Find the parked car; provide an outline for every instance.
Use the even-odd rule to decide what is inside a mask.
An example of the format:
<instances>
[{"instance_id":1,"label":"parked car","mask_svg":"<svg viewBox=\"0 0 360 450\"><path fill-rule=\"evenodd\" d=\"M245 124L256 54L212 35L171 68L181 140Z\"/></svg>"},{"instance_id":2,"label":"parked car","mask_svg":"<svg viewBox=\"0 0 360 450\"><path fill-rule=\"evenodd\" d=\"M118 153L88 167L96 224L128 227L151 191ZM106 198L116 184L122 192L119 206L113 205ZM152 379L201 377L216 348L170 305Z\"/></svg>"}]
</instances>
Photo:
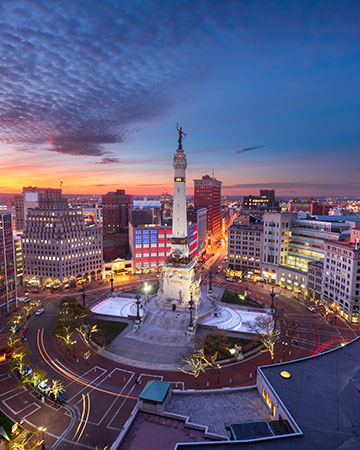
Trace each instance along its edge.
<instances>
[{"instance_id":1,"label":"parked car","mask_svg":"<svg viewBox=\"0 0 360 450\"><path fill-rule=\"evenodd\" d=\"M39 294L40 292L40 290L33 290L32 293L35 294Z\"/></svg>"},{"instance_id":2,"label":"parked car","mask_svg":"<svg viewBox=\"0 0 360 450\"><path fill-rule=\"evenodd\" d=\"M66 403L67 399L66 394L62 392L59 392L58 397L58 401L61 403ZM53 400L55 400L54 394L52 393L48 396Z\"/></svg>"},{"instance_id":3,"label":"parked car","mask_svg":"<svg viewBox=\"0 0 360 450\"><path fill-rule=\"evenodd\" d=\"M42 308L38 309L35 313L35 315L41 315L43 313L44 309Z\"/></svg>"},{"instance_id":4,"label":"parked car","mask_svg":"<svg viewBox=\"0 0 360 450\"><path fill-rule=\"evenodd\" d=\"M308 307L308 310L313 313L316 313L316 309L313 307Z\"/></svg>"},{"instance_id":5,"label":"parked car","mask_svg":"<svg viewBox=\"0 0 360 450\"><path fill-rule=\"evenodd\" d=\"M50 392L50 387L43 381L38 384L37 389L42 393L46 395L48 395Z\"/></svg>"},{"instance_id":6,"label":"parked car","mask_svg":"<svg viewBox=\"0 0 360 450\"><path fill-rule=\"evenodd\" d=\"M24 303L28 303L30 302L30 298L28 297L18 297L18 301Z\"/></svg>"},{"instance_id":7,"label":"parked car","mask_svg":"<svg viewBox=\"0 0 360 450\"><path fill-rule=\"evenodd\" d=\"M32 377L33 373L32 368L30 366L26 365L23 370L21 374L23 376L21 377L27 376Z\"/></svg>"},{"instance_id":8,"label":"parked car","mask_svg":"<svg viewBox=\"0 0 360 450\"><path fill-rule=\"evenodd\" d=\"M236 281L232 278L227 277L226 280L230 282Z\"/></svg>"},{"instance_id":9,"label":"parked car","mask_svg":"<svg viewBox=\"0 0 360 450\"><path fill-rule=\"evenodd\" d=\"M28 327L23 327L25 328L21 328L19 331L19 332L24 334L24 332L25 334L28 329Z\"/></svg>"}]
</instances>

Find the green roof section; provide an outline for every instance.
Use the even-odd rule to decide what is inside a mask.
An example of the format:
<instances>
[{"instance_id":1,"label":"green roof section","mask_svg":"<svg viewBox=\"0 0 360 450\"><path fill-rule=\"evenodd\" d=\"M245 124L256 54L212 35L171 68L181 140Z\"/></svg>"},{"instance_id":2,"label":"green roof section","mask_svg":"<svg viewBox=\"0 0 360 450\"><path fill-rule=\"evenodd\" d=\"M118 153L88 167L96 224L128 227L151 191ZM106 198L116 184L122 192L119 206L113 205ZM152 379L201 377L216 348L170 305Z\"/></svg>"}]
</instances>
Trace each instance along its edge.
<instances>
[{"instance_id":1,"label":"green roof section","mask_svg":"<svg viewBox=\"0 0 360 450\"><path fill-rule=\"evenodd\" d=\"M157 380L150 380L146 385L139 397L139 400L145 401L149 401L159 403L163 403L169 390L171 386L171 383L163 381Z\"/></svg>"}]
</instances>

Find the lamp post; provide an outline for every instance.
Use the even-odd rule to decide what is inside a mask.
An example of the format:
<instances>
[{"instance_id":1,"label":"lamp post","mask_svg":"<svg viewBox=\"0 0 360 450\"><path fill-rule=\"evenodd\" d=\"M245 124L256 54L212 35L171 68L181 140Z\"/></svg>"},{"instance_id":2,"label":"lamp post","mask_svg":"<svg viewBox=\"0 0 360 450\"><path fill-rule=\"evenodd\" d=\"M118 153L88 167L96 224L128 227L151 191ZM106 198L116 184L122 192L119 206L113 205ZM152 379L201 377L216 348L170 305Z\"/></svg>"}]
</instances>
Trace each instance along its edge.
<instances>
[{"instance_id":1,"label":"lamp post","mask_svg":"<svg viewBox=\"0 0 360 450\"><path fill-rule=\"evenodd\" d=\"M194 331L193 316L193 312L194 302L192 298L192 293L190 299L189 303L190 319L188 330L188 331L192 333Z\"/></svg>"},{"instance_id":2,"label":"lamp post","mask_svg":"<svg viewBox=\"0 0 360 450\"><path fill-rule=\"evenodd\" d=\"M217 364L217 382L219 385L220 381L220 373L221 365L219 364Z\"/></svg>"},{"instance_id":3,"label":"lamp post","mask_svg":"<svg viewBox=\"0 0 360 450\"><path fill-rule=\"evenodd\" d=\"M86 299L85 288L85 284L83 284L82 289L82 299L83 305L85 308L86 304Z\"/></svg>"},{"instance_id":4,"label":"lamp post","mask_svg":"<svg viewBox=\"0 0 360 450\"><path fill-rule=\"evenodd\" d=\"M276 295L274 291L274 287L272 287L272 290L270 294L271 300L271 309L274 309L274 301L275 295Z\"/></svg>"},{"instance_id":5,"label":"lamp post","mask_svg":"<svg viewBox=\"0 0 360 450\"><path fill-rule=\"evenodd\" d=\"M114 288L113 284L114 280L113 275L113 271L111 271L111 279L110 277L111 288L110 293L113 293L114 292Z\"/></svg>"},{"instance_id":6,"label":"lamp post","mask_svg":"<svg viewBox=\"0 0 360 450\"><path fill-rule=\"evenodd\" d=\"M45 441L45 433L47 430L47 428L45 427L39 427L39 431L42 432L42 444L41 442L42 448L44 450L46 448Z\"/></svg>"},{"instance_id":7,"label":"lamp post","mask_svg":"<svg viewBox=\"0 0 360 450\"><path fill-rule=\"evenodd\" d=\"M72 343L73 347L73 355L75 359L75 345L77 341L73 341Z\"/></svg>"},{"instance_id":8,"label":"lamp post","mask_svg":"<svg viewBox=\"0 0 360 450\"><path fill-rule=\"evenodd\" d=\"M209 278L209 287L208 292L211 293L213 292L212 285L212 271L210 267Z\"/></svg>"},{"instance_id":9,"label":"lamp post","mask_svg":"<svg viewBox=\"0 0 360 450\"><path fill-rule=\"evenodd\" d=\"M140 309L140 298L141 298L139 294L138 293L135 297L136 300L135 301L137 308L137 315L136 317L135 324L139 325L141 324Z\"/></svg>"},{"instance_id":10,"label":"lamp post","mask_svg":"<svg viewBox=\"0 0 360 450\"><path fill-rule=\"evenodd\" d=\"M146 295L145 298L145 306L147 305L149 293L150 292L152 288L151 285L150 285L146 282L145 281L143 289Z\"/></svg>"}]
</instances>

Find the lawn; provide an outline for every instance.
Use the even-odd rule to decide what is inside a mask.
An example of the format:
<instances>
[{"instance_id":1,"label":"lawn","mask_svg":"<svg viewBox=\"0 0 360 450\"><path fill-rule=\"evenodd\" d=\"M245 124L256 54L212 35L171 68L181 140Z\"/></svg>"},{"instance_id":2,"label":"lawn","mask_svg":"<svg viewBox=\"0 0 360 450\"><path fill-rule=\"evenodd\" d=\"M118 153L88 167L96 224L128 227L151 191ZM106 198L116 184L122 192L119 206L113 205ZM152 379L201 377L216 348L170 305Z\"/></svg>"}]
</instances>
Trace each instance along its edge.
<instances>
[{"instance_id":1,"label":"lawn","mask_svg":"<svg viewBox=\"0 0 360 450\"><path fill-rule=\"evenodd\" d=\"M255 307L259 307L259 305L248 297L244 298L244 299L238 295L240 294L229 292L230 291L225 291L221 299L222 302L227 303L236 304L244 306Z\"/></svg>"},{"instance_id":2,"label":"lawn","mask_svg":"<svg viewBox=\"0 0 360 450\"><path fill-rule=\"evenodd\" d=\"M11 437L12 433L12 427L14 423L14 421L13 421L0 410L0 427L2 426L9 437Z\"/></svg>"},{"instance_id":3,"label":"lawn","mask_svg":"<svg viewBox=\"0 0 360 450\"><path fill-rule=\"evenodd\" d=\"M102 334L106 341L106 345L110 344L128 325L128 323L126 322L109 321L101 320L96 321L96 322Z\"/></svg>"}]
</instances>

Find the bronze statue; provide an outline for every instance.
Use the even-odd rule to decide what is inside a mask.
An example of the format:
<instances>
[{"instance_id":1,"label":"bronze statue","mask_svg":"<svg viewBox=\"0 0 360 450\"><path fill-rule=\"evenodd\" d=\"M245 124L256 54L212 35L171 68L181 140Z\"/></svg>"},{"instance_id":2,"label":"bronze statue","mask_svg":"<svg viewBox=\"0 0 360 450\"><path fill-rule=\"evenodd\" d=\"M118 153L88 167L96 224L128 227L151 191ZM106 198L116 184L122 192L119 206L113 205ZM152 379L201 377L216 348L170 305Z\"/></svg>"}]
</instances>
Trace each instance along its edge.
<instances>
[{"instance_id":1,"label":"bronze statue","mask_svg":"<svg viewBox=\"0 0 360 450\"><path fill-rule=\"evenodd\" d=\"M179 137L178 138L178 148L181 149L182 149L182 142L183 136L187 136L185 135L187 134L182 131L182 127L180 127L179 129L178 122L176 127L178 132Z\"/></svg>"}]
</instances>

